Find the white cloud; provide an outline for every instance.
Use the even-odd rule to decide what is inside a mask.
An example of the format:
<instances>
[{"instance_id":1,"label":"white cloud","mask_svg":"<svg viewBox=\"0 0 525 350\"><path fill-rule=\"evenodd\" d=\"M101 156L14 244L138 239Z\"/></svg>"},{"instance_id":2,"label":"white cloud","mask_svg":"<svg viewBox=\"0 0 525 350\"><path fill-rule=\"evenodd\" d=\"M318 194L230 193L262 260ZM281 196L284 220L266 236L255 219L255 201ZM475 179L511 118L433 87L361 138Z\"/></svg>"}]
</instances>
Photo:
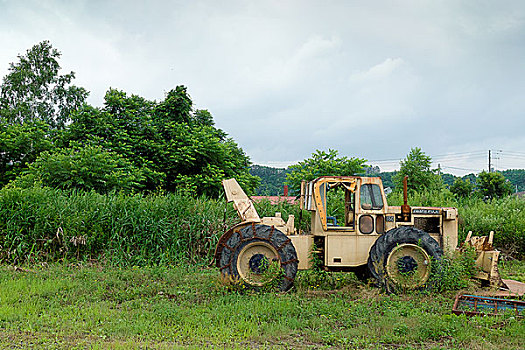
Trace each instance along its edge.
<instances>
[{"instance_id":1,"label":"white cloud","mask_svg":"<svg viewBox=\"0 0 525 350\"><path fill-rule=\"evenodd\" d=\"M211 0L184 2L160 1L55 1L0 1L0 74L5 75L9 63L35 43L47 39L63 53L62 66L77 73L76 83L91 91L90 103L100 105L105 92L110 86L151 99L161 99L166 91L180 84L186 84L197 108L209 108L219 126L232 135L257 164L284 164L308 157L316 149L336 148L343 154L374 159L403 158L412 146L421 146L429 155L496 147L501 143L515 150L525 150L524 130L525 50L525 3L517 1L471 3L452 1L349 2L345 1L261 1L227 0L219 3Z\"/></svg>"},{"instance_id":2,"label":"white cloud","mask_svg":"<svg viewBox=\"0 0 525 350\"><path fill-rule=\"evenodd\" d=\"M332 37L331 39L326 39L319 35L313 37L308 39L299 49L291 61L299 64L304 61L328 55L332 53L334 49L340 48L340 39L336 37Z\"/></svg>"},{"instance_id":3,"label":"white cloud","mask_svg":"<svg viewBox=\"0 0 525 350\"><path fill-rule=\"evenodd\" d=\"M391 76L393 72L403 65L404 61L400 58L388 58L380 64L378 64L363 72L359 72L355 73L350 76L350 82L354 82L361 83L369 81L376 81L381 80L387 78Z\"/></svg>"}]
</instances>

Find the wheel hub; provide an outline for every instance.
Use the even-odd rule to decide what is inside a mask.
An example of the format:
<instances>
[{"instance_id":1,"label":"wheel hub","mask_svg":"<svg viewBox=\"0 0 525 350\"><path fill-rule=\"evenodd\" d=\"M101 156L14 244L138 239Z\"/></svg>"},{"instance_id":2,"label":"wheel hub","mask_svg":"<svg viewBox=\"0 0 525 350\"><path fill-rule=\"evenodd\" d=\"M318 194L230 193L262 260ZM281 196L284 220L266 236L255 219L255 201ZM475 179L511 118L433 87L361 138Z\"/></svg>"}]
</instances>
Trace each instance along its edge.
<instances>
[{"instance_id":1,"label":"wheel hub","mask_svg":"<svg viewBox=\"0 0 525 350\"><path fill-rule=\"evenodd\" d=\"M257 242L252 242L243 247L239 253L237 260L237 271L242 280L249 284L256 286L261 286L269 282L273 279L272 276L266 276L265 272L267 271L271 263L280 261L278 253L272 245L266 242L256 241Z\"/></svg>"},{"instance_id":2,"label":"wheel hub","mask_svg":"<svg viewBox=\"0 0 525 350\"><path fill-rule=\"evenodd\" d=\"M404 243L397 246L390 252L386 264L386 272L389 279L395 284L403 288L412 289L421 287L427 282L430 275L430 258L426 251L420 246L413 244Z\"/></svg>"},{"instance_id":3,"label":"wheel hub","mask_svg":"<svg viewBox=\"0 0 525 350\"><path fill-rule=\"evenodd\" d=\"M416 270L417 270L418 265L416 260L411 256L406 256L400 257L397 262L398 268L401 273L412 273Z\"/></svg>"},{"instance_id":4,"label":"wheel hub","mask_svg":"<svg viewBox=\"0 0 525 350\"><path fill-rule=\"evenodd\" d=\"M257 274L261 274L262 273L268 269L268 265L269 263L267 258L263 254L257 253L252 256L249 261L249 267L252 272Z\"/></svg>"}]
</instances>

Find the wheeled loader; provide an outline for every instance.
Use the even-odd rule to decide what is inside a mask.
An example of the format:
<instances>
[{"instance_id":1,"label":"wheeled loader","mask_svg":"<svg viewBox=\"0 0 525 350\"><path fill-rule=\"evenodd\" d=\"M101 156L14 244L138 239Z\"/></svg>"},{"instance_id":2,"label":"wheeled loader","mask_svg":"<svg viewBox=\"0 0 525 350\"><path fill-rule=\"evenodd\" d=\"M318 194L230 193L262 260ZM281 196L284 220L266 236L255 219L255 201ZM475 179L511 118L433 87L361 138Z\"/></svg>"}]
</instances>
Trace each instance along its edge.
<instances>
[{"instance_id":1,"label":"wheeled loader","mask_svg":"<svg viewBox=\"0 0 525 350\"><path fill-rule=\"evenodd\" d=\"M456 208L412 207L407 204L407 178L404 179L404 204L400 206L388 206L381 179L377 177L339 176L324 176L309 182L303 181L299 198L300 208L311 212L311 232L299 232L295 227L293 214L285 222L279 212L273 217L260 218L251 200L244 192L235 179L224 180L223 184L228 202L232 202L242 221L221 235L213 258L222 275L254 287L259 287L269 282L267 271L272 262L278 264L281 269L277 283L282 292L291 288L297 271L311 268L314 260L320 263L323 269L330 271L354 271L358 277L371 277L381 286L389 291L397 289L414 289L425 286L429 278L432 264L441 258L443 252L456 250L458 242L458 212ZM499 280L496 267L498 252L489 247L481 253L485 262L495 258L495 264L485 264L485 280ZM331 201L339 201L339 208L345 207L336 215L330 214Z\"/></svg>"}]
</instances>

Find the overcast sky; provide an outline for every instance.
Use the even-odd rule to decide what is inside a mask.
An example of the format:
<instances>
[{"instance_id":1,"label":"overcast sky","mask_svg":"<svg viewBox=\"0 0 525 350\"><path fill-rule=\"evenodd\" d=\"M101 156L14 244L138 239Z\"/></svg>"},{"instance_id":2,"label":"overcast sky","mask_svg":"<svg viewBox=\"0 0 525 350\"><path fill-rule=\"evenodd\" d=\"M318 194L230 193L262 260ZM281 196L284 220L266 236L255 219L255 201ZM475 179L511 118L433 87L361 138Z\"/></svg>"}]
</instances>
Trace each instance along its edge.
<instances>
[{"instance_id":1,"label":"overcast sky","mask_svg":"<svg viewBox=\"0 0 525 350\"><path fill-rule=\"evenodd\" d=\"M64 1L0 0L0 77L7 73L9 63L36 43L46 39L62 53L61 64L65 72L76 71L76 84L90 91L89 103L101 107L105 93L110 86L154 100L163 99L165 93L179 84L187 86L196 108L210 110L218 126L234 138L256 164L286 166L308 157L317 149L337 149L341 155L364 158L386 170L393 170L413 147L420 147L447 171L458 175L487 169L487 150L493 150L496 169L525 168L525 1L345 1L341 0L307 1L215 1L211 0L173 1Z\"/></svg>"}]
</instances>

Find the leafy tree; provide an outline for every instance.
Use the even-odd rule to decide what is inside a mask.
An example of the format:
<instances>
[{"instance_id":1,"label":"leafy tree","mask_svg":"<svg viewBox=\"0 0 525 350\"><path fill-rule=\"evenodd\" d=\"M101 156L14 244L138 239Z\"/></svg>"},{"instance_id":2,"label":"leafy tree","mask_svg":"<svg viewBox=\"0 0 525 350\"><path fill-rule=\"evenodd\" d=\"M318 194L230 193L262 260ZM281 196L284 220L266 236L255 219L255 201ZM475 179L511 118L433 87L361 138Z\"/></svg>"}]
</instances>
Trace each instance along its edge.
<instances>
[{"instance_id":1,"label":"leafy tree","mask_svg":"<svg viewBox=\"0 0 525 350\"><path fill-rule=\"evenodd\" d=\"M408 176L408 189L415 191L420 191L424 189L439 189L443 187L443 182L440 176L430 169L431 163L431 157L425 154L420 148L416 147L417 148L412 148L410 152L404 160L400 162L400 170L392 179L395 185L395 189L399 191L403 189L403 180L405 176Z\"/></svg>"},{"instance_id":2,"label":"leafy tree","mask_svg":"<svg viewBox=\"0 0 525 350\"><path fill-rule=\"evenodd\" d=\"M473 190L473 186L468 178L465 180L459 177L454 180L454 182L450 187L450 191L457 197L468 197L472 194Z\"/></svg>"},{"instance_id":3,"label":"leafy tree","mask_svg":"<svg viewBox=\"0 0 525 350\"><path fill-rule=\"evenodd\" d=\"M167 93L165 100L156 103L135 95L128 96L125 92L111 89L107 92L103 109L86 106L73 115L73 121L61 140L64 147L68 147L70 143L95 144L122 155L144 174L144 189L149 190L164 189L170 191L183 190L195 193L216 196L222 193L221 179L235 177L249 194L257 187L257 178L249 174L249 159L238 145L221 130L214 127L213 118L207 110L192 111L192 102L185 87L180 86Z\"/></svg>"},{"instance_id":4,"label":"leafy tree","mask_svg":"<svg viewBox=\"0 0 525 350\"><path fill-rule=\"evenodd\" d=\"M392 190L395 186L393 181L393 177L397 174L397 171L394 171L390 172L383 172L377 175L382 179L383 186L386 187L384 188L390 187Z\"/></svg>"},{"instance_id":5,"label":"leafy tree","mask_svg":"<svg viewBox=\"0 0 525 350\"><path fill-rule=\"evenodd\" d=\"M310 181L321 176L348 176L357 174L363 172L366 160L354 157L350 158L346 157L347 156L338 157L338 151L330 149L326 152L317 150L311 157L289 167L291 171L287 176L286 184L290 185L290 189L297 192L300 191L301 180Z\"/></svg>"},{"instance_id":6,"label":"leafy tree","mask_svg":"<svg viewBox=\"0 0 525 350\"><path fill-rule=\"evenodd\" d=\"M371 165L365 169L365 176L369 176L373 177L378 176L379 173L381 172L379 166L373 166Z\"/></svg>"},{"instance_id":7,"label":"leafy tree","mask_svg":"<svg viewBox=\"0 0 525 350\"><path fill-rule=\"evenodd\" d=\"M140 189L144 175L126 159L117 153L105 150L101 147L88 145L84 147L77 145L76 147L68 148L52 153L44 151L37 160L30 165L26 174L15 181L14 185L21 187L31 186L37 183L47 186L64 189L71 189L94 190L100 193L106 193L112 190L119 190L130 191L134 189Z\"/></svg>"},{"instance_id":8,"label":"leafy tree","mask_svg":"<svg viewBox=\"0 0 525 350\"><path fill-rule=\"evenodd\" d=\"M25 122L39 120L44 122L52 128L62 128L68 122L71 112L76 110L85 102L88 92L84 89L70 84L75 76L74 71L63 75L59 74L60 66L58 62L61 54L58 50L54 49L48 41L44 41L30 48L25 55L18 55L18 63L10 63L9 72L4 78L0 90L0 116L7 122L21 124Z\"/></svg>"},{"instance_id":9,"label":"leafy tree","mask_svg":"<svg viewBox=\"0 0 525 350\"><path fill-rule=\"evenodd\" d=\"M209 126L214 126L215 124L213 118L211 114L208 110L196 110L194 116L195 123L198 125Z\"/></svg>"},{"instance_id":10,"label":"leafy tree","mask_svg":"<svg viewBox=\"0 0 525 350\"><path fill-rule=\"evenodd\" d=\"M452 186L454 183L456 179L456 178L454 175L446 173L441 173L441 177L444 184L445 185L448 187Z\"/></svg>"},{"instance_id":11,"label":"leafy tree","mask_svg":"<svg viewBox=\"0 0 525 350\"><path fill-rule=\"evenodd\" d=\"M157 115L165 120L181 123L185 123L193 126L195 119L192 114L192 106L193 104L191 99L187 92L187 88L183 86L177 86L175 89L168 92L164 100L156 106L156 115Z\"/></svg>"},{"instance_id":12,"label":"leafy tree","mask_svg":"<svg viewBox=\"0 0 525 350\"><path fill-rule=\"evenodd\" d=\"M27 165L35 160L41 152L52 149L53 145L52 141L48 134L49 130L48 125L41 121L37 120L20 124L13 124L0 121L0 187L6 184L20 174L23 170L27 168Z\"/></svg>"},{"instance_id":13,"label":"leafy tree","mask_svg":"<svg viewBox=\"0 0 525 350\"><path fill-rule=\"evenodd\" d=\"M512 190L510 185L502 174L498 172L489 172L483 171L478 175L478 179L477 183L478 189L483 196L490 199L503 197L511 194Z\"/></svg>"},{"instance_id":14,"label":"leafy tree","mask_svg":"<svg viewBox=\"0 0 525 350\"><path fill-rule=\"evenodd\" d=\"M10 64L9 71L0 87L0 186L4 185L20 174L31 162L35 161L42 151L52 150L54 146L54 140L60 130L70 119L70 114L83 104L88 94L84 89L70 84L74 77L74 72L63 75L59 74L60 67L58 60L61 55L48 41L44 41L27 50L26 55L18 55L18 62Z\"/></svg>"},{"instance_id":15,"label":"leafy tree","mask_svg":"<svg viewBox=\"0 0 525 350\"><path fill-rule=\"evenodd\" d=\"M234 177L250 195L258 184L258 178L254 177L249 174L250 161L245 154L231 138L224 140L219 136L223 134L210 126L192 127L184 123L167 123L165 130L167 136L165 150L165 160L162 165L162 171L167 175L166 188L171 191L181 188L192 192L216 196L222 192L221 179Z\"/></svg>"},{"instance_id":16,"label":"leafy tree","mask_svg":"<svg viewBox=\"0 0 525 350\"><path fill-rule=\"evenodd\" d=\"M60 142L61 147L70 147L70 144L80 143L86 145L101 145L104 149L116 152L124 157L144 174L144 189L153 190L164 187L166 176L160 169L164 160L161 156L164 152L165 146L162 141L162 136L153 115L155 103L135 95L128 96L125 92L110 88L106 93L104 107L100 108L85 106L72 115L72 123L62 134Z\"/></svg>"},{"instance_id":17,"label":"leafy tree","mask_svg":"<svg viewBox=\"0 0 525 350\"><path fill-rule=\"evenodd\" d=\"M114 89L107 91L103 108L94 108L84 103L88 92L71 84L75 73L61 75L58 60L61 54L46 41L33 46L16 64L11 64L8 75L4 78L0 94L0 186L11 180L33 162L24 181L34 180L57 187L95 189L100 192L116 189L142 188L149 191L164 189L169 191L188 190L198 194L216 196L222 193L221 179L235 177L249 194L257 187L258 178L249 174L250 161L242 149L223 131L215 127L212 115L206 110L194 110L192 101L185 86L179 86L168 92L161 102L152 101ZM75 174L93 167L91 178L85 172L75 180ZM119 169L117 173L111 171L112 167ZM108 176L101 176L105 170Z\"/></svg>"},{"instance_id":18,"label":"leafy tree","mask_svg":"<svg viewBox=\"0 0 525 350\"><path fill-rule=\"evenodd\" d=\"M476 174L471 173L463 176L462 177L463 180L467 180L467 179L475 186L477 181L477 177Z\"/></svg>"}]
</instances>

